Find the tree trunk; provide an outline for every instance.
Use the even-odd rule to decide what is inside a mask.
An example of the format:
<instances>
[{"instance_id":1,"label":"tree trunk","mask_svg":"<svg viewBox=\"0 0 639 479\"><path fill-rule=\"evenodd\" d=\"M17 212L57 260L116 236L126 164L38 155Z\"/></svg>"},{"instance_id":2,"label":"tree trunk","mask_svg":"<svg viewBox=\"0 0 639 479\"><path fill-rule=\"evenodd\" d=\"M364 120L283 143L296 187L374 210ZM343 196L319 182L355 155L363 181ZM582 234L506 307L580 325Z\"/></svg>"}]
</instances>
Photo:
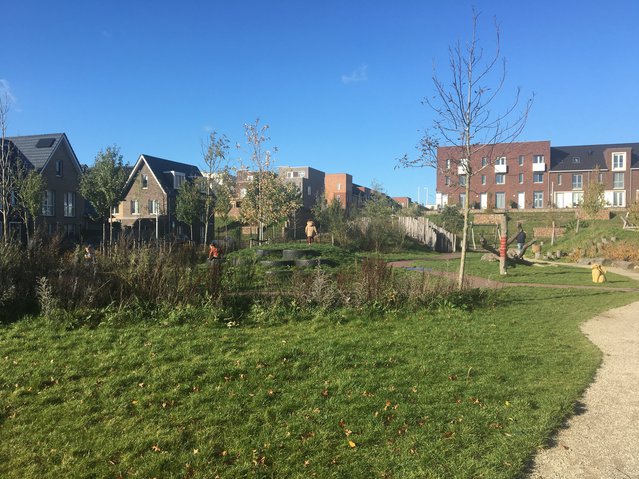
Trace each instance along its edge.
<instances>
[{"instance_id":1,"label":"tree trunk","mask_svg":"<svg viewBox=\"0 0 639 479\"><path fill-rule=\"evenodd\" d=\"M464 222L462 236L461 252L460 265L457 286L460 291L463 287L465 272L465 264L466 260L467 244L469 220L470 202L469 203L470 191L470 175L468 171L466 173L465 197L464 212Z\"/></svg>"}]
</instances>

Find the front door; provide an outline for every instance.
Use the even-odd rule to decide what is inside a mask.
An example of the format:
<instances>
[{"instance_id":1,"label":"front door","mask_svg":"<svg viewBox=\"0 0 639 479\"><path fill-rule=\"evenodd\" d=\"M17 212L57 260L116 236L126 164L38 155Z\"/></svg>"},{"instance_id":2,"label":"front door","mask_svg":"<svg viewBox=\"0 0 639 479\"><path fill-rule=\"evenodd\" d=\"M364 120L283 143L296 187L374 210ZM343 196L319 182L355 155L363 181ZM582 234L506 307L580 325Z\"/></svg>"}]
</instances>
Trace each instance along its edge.
<instances>
[{"instance_id":1,"label":"front door","mask_svg":"<svg viewBox=\"0 0 639 479\"><path fill-rule=\"evenodd\" d=\"M557 208L563 208L565 207L564 198L564 194L562 193L556 193L555 196L555 203Z\"/></svg>"},{"instance_id":2,"label":"front door","mask_svg":"<svg viewBox=\"0 0 639 479\"><path fill-rule=\"evenodd\" d=\"M488 202L487 193L481 193L480 196L480 209L484 210L488 208Z\"/></svg>"},{"instance_id":3,"label":"front door","mask_svg":"<svg viewBox=\"0 0 639 479\"><path fill-rule=\"evenodd\" d=\"M518 208L520 209L524 209L525 207L525 193L523 192L519 192L518 195Z\"/></svg>"}]
</instances>

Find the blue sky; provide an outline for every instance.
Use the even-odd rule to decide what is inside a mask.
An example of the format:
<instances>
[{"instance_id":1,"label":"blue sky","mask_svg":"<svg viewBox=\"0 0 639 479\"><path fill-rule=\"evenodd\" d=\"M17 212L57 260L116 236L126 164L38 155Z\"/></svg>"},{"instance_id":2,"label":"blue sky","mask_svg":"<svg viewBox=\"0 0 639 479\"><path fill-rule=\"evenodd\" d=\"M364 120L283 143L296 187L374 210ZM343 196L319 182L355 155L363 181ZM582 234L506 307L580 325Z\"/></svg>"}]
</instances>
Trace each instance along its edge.
<instances>
[{"instance_id":1,"label":"blue sky","mask_svg":"<svg viewBox=\"0 0 639 479\"><path fill-rule=\"evenodd\" d=\"M116 143L130 164L142 153L201 165L201 142L212 128L227 135L233 144L244 143L243 125L259 118L270 126L271 145L277 146L276 165L307 165L329 172L348 172L359 185L381 184L392 196L407 196L434 199L435 177L433 169L396 170L396 158L413 152L422 130L430 125L434 116L420 101L434 92L431 77L434 66L445 79L449 45L468 38L472 5L480 12L480 39L488 52L494 45L493 16L501 24L502 52L509 65L504 95L509 100L519 86L525 96L536 96L522 140L550 140L555 146L638 141L639 76L636 47L639 36L639 2L633 1L429 1L351 1L345 0L299 1L81 1L47 2L3 0L3 60L0 69L0 89L10 95L9 135L66 132L81 162L91 164L98 150ZM232 158L246 157L245 151L233 149Z\"/></svg>"}]
</instances>

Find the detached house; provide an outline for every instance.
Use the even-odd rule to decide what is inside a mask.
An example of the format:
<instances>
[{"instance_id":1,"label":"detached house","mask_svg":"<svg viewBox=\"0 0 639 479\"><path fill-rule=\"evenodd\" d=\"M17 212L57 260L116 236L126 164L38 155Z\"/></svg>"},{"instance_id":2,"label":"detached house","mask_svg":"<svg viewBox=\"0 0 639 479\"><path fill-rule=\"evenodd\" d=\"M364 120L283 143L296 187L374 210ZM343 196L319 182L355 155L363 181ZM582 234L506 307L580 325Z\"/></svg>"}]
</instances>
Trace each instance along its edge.
<instances>
[{"instance_id":1,"label":"detached house","mask_svg":"<svg viewBox=\"0 0 639 479\"><path fill-rule=\"evenodd\" d=\"M20 159L27 162L27 166L35 168L43 177L46 187L42 200L41 219L37 219L39 224L44 223L47 233L52 234L56 232L69 235L77 234L84 225L84 200L78 193L80 179L83 170L66 135L62 133L8 137L9 146Z\"/></svg>"},{"instance_id":2,"label":"detached house","mask_svg":"<svg viewBox=\"0 0 639 479\"><path fill-rule=\"evenodd\" d=\"M147 239L169 235L188 235L189 225L181 224L175 217L176 200L180 187L187 181L192 181L203 176L198 167L193 165L159 158L150 155L142 154L132 169L122 195L123 199L113 212L113 219L120 222L123 228L131 228L142 238ZM194 228L194 239L203 237L203 225L197 225L201 228Z\"/></svg>"}]
</instances>

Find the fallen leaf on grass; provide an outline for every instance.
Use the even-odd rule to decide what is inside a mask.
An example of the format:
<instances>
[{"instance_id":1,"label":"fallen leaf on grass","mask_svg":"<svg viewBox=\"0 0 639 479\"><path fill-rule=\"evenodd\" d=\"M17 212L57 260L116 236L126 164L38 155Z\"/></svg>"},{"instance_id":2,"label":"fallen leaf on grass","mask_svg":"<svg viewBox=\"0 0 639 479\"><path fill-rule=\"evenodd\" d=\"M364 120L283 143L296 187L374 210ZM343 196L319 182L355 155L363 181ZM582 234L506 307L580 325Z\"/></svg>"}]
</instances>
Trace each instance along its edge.
<instances>
[{"instance_id":1,"label":"fallen leaf on grass","mask_svg":"<svg viewBox=\"0 0 639 479\"><path fill-rule=\"evenodd\" d=\"M348 441L348 443L351 448L355 448L356 447L356 443L352 441Z\"/></svg>"}]
</instances>

